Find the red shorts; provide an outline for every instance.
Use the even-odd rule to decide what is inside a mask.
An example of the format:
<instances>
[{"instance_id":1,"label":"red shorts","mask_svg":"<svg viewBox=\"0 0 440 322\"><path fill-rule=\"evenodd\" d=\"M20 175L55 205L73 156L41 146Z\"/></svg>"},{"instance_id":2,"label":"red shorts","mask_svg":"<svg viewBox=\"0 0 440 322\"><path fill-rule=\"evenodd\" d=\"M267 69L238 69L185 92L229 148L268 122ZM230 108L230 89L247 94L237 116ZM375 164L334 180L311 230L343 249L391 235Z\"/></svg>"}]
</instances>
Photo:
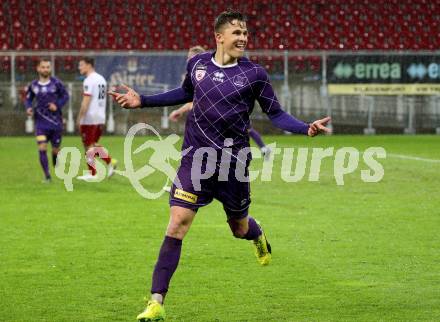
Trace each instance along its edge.
<instances>
[{"instance_id":1,"label":"red shorts","mask_svg":"<svg viewBox=\"0 0 440 322\"><path fill-rule=\"evenodd\" d=\"M97 143L99 139L102 134L104 126L104 124L96 124L91 125L80 125L80 132L84 146L92 146Z\"/></svg>"}]
</instances>

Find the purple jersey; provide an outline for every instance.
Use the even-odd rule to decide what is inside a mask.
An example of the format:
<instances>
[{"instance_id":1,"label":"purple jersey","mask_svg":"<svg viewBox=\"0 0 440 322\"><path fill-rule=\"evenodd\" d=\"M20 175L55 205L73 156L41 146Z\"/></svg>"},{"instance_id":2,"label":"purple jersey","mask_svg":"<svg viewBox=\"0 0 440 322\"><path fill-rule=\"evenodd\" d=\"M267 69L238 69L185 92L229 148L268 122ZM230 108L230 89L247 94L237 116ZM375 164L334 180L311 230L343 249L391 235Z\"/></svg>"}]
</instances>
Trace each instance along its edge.
<instances>
[{"instance_id":1,"label":"purple jersey","mask_svg":"<svg viewBox=\"0 0 440 322\"><path fill-rule=\"evenodd\" d=\"M54 77L51 77L47 83L42 83L38 80L34 80L28 87L26 95L25 106L27 108L34 107L33 109L36 126L37 129L63 129L62 108L68 100L69 96L64 86L61 81ZM49 103L53 103L57 106L57 110L53 112L49 110ZM36 98L36 105L33 107L33 101Z\"/></svg>"},{"instance_id":2,"label":"purple jersey","mask_svg":"<svg viewBox=\"0 0 440 322\"><path fill-rule=\"evenodd\" d=\"M240 58L237 63L221 66L215 62L213 53L209 52L197 55L188 61L187 68L187 73L181 88L176 89L166 93L149 96L141 96L142 107L173 105L193 101L194 105L187 118L184 141L182 149L192 147L192 152L201 147L211 147L217 150L227 147L232 149L232 154L236 157L239 150L249 146L249 136L247 131L250 126L249 116L252 112L256 100L271 120L274 125L282 129L297 133L307 134L309 125L297 120L282 110L280 105L271 85L266 71L260 66L245 58ZM189 156L193 153L189 152Z\"/></svg>"}]
</instances>

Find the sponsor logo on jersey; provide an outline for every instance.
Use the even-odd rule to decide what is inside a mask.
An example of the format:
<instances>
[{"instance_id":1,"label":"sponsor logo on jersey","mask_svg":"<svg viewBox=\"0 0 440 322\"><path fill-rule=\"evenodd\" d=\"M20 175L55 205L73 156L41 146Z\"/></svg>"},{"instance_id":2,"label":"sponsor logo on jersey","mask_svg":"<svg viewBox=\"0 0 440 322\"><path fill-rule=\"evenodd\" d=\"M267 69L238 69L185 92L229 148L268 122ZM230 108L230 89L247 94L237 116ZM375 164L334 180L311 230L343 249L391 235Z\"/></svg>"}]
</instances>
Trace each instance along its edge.
<instances>
[{"instance_id":1,"label":"sponsor logo on jersey","mask_svg":"<svg viewBox=\"0 0 440 322\"><path fill-rule=\"evenodd\" d=\"M214 73L213 81L219 82L223 83L224 82L224 78L225 76L223 72L220 72L218 71Z\"/></svg>"},{"instance_id":2,"label":"sponsor logo on jersey","mask_svg":"<svg viewBox=\"0 0 440 322\"><path fill-rule=\"evenodd\" d=\"M245 76L236 75L233 79L233 83L238 87L242 87L246 85L246 82L247 80Z\"/></svg>"},{"instance_id":3,"label":"sponsor logo on jersey","mask_svg":"<svg viewBox=\"0 0 440 322\"><path fill-rule=\"evenodd\" d=\"M180 199L194 204L197 202L198 196L194 194L184 191L180 189L176 189L174 193L174 198Z\"/></svg>"},{"instance_id":4,"label":"sponsor logo on jersey","mask_svg":"<svg viewBox=\"0 0 440 322\"><path fill-rule=\"evenodd\" d=\"M46 93L47 91L47 87L45 86L44 85L41 89L42 93Z\"/></svg>"}]
</instances>

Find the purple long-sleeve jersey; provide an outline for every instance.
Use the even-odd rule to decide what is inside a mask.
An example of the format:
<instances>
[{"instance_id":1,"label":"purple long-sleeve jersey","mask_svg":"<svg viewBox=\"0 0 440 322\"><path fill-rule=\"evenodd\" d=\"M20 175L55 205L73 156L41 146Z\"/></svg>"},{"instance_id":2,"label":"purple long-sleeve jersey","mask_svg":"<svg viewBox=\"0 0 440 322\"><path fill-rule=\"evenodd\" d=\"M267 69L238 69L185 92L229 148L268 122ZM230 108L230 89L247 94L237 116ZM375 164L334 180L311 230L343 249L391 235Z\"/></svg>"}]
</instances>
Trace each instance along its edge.
<instances>
[{"instance_id":1,"label":"purple long-sleeve jersey","mask_svg":"<svg viewBox=\"0 0 440 322\"><path fill-rule=\"evenodd\" d=\"M249 146L249 136L247 131L250 125L249 117L253 110L255 101L257 101L274 125L284 130L296 133L307 134L309 125L296 119L282 110L278 100L271 85L266 71L260 66L245 58L240 58L237 63L221 66L215 62L213 53L208 52L195 56L188 62L186 76L181 87L165 93L147 96L141 95L142 107L149 107L175 105L193 101L193 108L190 112L186 121L184 142L182 149L193 147L192 151L200 147L211 147L217 150L227 147L231 148L233 155L237 156L238 150Z\"/></svg>"},{"instance_id":2,"label":"purple long-sleeve jersey","mask_svg":"<svg viewBox=\"0 0 440 322\"><path fill-rule=\"evenodd\" d=\"M26 108L33 107L35 121L37 129L63 129L62 108L68 100L69 96L64 86L61 81L54 77L51 77L47 83L42 83L38 80L34 80L28 87L26 94L25 106ZM57 110L53 112L49 110L49 103L53 103L57 106ZM34 107L33 106L34 99L36 99L36 103Z\"/></svg>"}]
</instances>

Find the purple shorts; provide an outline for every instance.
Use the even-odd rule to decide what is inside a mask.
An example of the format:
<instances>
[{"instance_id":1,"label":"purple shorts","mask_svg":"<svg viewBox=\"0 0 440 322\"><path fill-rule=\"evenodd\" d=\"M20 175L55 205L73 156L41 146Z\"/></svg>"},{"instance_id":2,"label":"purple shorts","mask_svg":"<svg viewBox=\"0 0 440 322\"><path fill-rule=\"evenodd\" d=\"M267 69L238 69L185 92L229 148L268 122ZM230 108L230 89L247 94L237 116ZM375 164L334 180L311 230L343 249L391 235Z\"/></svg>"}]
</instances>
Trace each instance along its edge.
<instances>
[{"instance_id":1,"label":"purple shorts","mask_svg":"<svg viewBox=\"0 0 440 322\"><path fill-rule=\"evenodd\" d=\"M238 219L245 218L248 214L248 209L251 203L250 194L250 182L243 180L237 180L235 170L237 166L236 161L230 164L229 170L221 171L219 164L213 163L210 173L214 173L209 178L203 179L198 179L198 174L192 174L193 157L183 157L175 179L170 192L170 206L178 206L196 211L200 208L211 203L214 198L221 202L228 217ZM196 171L205 173L207 166L206 159L201 166L201 171ZM248 163L244 168L242 172L246 178L248 175Z\"/></svg>"},{"instance_id":2,"label":"purple shorts","mask_svg":"<svg viewBox=\"0 0 440 322\"><path fill-rule=\"evenodd\" d=\"M51 142L52 147L56 148L60 146L62 137L62 129L41 129L37 128L35 133L37 142L38 144L43 143Z\"/></svg>"}]
</instances>

